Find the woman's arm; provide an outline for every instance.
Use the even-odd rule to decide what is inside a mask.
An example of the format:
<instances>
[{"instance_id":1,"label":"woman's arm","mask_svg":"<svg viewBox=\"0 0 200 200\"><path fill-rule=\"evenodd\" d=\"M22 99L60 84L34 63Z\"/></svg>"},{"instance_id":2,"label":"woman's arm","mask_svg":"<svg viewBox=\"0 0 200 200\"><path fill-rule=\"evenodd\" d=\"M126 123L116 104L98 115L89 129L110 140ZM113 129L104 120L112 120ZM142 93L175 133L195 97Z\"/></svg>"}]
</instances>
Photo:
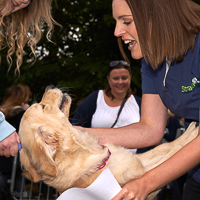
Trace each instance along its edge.
<instances>
[{"instance_id":1,"label":"woman's arm","mask_svg":"<svg viewBox=\"0 0 200 200\"><path fill-rule=\"evenodd\" d=\"M132 181L125 185L119 193L111 200L119 200L123 199L130 200L135 199L140 200L144 200L147 196L147 195L153 191L162 187L167 184L176 179L190 170L200 163L200 136L196 138L184 147L170 158L160 165L146 173L140 178Z\"/></svg>"},{"instance_id":2,"label":"woman's arm","mask_svg":"<svg viewBox=\"0 0 200 200\"><path fill-rule=\"evenodd\" d=\"M96 137L101 144L111 143L128 148L140 148L154 145L159 143L163 136L166 125L167 109L162 102L159 95L149 94L145 94L142 96L141 117L140 122L129 125L124 127L118 128L90 128L85 130Z\"/></svg>"}]
</instances>

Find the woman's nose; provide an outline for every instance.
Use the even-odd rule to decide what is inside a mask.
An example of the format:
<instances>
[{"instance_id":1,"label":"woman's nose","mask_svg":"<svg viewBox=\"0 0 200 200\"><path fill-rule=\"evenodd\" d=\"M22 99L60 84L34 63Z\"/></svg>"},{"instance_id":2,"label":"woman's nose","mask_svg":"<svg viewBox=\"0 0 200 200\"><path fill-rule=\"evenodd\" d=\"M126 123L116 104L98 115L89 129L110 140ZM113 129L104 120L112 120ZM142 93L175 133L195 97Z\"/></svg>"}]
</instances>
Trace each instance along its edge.
<instances>
[{"instance_id":1,"label":"woman's nose","mask_svg":"<svg viewBox=\"0 0 200 200\"><path fill-rule=\"evenodd\" d=\"M124 81L120 78L118 81L119 84L122 84L123 82Z\"/></svg>"},{"instance_id":2,"label":"woman's nose","mask_svg":"<svg viewBox=\"0 0 200 200\"><path fill-rule=\"evenodd\" d=\"M122 36L125 32L124 28L123 30L121 26L116 23L114 34L117 38L118 37Z\"/></svg>"}]
</instances>

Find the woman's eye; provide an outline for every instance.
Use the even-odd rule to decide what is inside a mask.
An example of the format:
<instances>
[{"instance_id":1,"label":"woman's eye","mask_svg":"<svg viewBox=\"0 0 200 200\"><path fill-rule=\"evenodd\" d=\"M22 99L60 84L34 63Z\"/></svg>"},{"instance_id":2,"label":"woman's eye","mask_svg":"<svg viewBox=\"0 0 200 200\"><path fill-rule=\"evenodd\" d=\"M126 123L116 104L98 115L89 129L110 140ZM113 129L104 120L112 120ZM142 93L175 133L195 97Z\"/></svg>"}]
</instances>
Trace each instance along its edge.
<instances>
[{"instance_id":1,"label":"woman's eye","mask_svg":"<svg viewBox=\"0 0 200 200\"><path fill-rule=\"evenodd\" d=\"M126 22L124 21L125 26L126 25L130 25L131 23L131 21Z\"/></svg>"},{"instance_id":2,"label":"woman's eye","mask_svg":"<svg viewBox=\"0 0 200 200\"><path fill-rule=\"evenodd\" d=\"M128 77L122 77L122 81L123 79L124 81L128 79Z\"/></svg>"}]
</instances>

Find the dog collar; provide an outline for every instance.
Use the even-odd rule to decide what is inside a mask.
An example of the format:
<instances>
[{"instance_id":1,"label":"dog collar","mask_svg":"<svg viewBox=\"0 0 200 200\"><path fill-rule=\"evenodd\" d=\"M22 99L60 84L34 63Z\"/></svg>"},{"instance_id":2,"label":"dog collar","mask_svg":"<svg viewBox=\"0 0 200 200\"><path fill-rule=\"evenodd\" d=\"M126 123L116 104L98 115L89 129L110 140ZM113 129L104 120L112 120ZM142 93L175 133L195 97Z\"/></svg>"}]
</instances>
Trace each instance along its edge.
<instances>
[{"instance_id":1,"label":"dog collar","mask_svg":"<svg viewBox=\"0 0 200 200\"><path fill-rule=\"evenodd\" d=\"M111 153L109 149L108 150L108 156L103 160L101 165L98 167L98 171L99 170L105 167L109 158L110 158ZM102 145L104 148L106 147Z\"/></svg>"}]
</instances>

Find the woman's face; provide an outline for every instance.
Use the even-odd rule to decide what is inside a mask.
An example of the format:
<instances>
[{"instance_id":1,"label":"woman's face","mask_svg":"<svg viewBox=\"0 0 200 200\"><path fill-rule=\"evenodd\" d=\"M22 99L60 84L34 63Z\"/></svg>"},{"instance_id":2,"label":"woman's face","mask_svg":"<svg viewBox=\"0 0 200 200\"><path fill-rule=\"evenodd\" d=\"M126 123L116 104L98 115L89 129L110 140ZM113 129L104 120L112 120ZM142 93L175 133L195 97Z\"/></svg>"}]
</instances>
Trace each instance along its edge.
<instances>
[{"instance_id":1,"label":"woman's face","mask_svg":"<svg viewBox=\"0 0 200 200\"><path fill-rule=\"evenodd\" d=\"M9 4L9 0L7 0L6 6L0 11L0 14L1 16L6 14L7 15L11 14L12 13L22 9L26 7L30 4L30 0L11 0L11 4Z\"/></svg>"},{"instance_id":2,"label":"woman's face","mask_svg":"<svg viewBox=\"0 0 200 200\"><path fill-rule=\"evenodd\" d=\"M125 44L128 44L128 48L131 52L131 56L135 59L139 59L143 57L141 50L140 43L138 37L137 31L133 19L131 11L128 5L125 0L113 0L112 6L113 12L113 17L116 21L116 25L114 35L117 37L121 37Z\"/></svg>"},{"instance_id":3,"label":"woman's face","mask_svg":"<svg viewBox=\"0 0 200 200\"><path fill-rule=\"evenodd\" d=\"M131 76L128 70L123 68L121 69L114 69L111 71L109 76L107 76L108 81L111 88L111 90L114 96L117 95L122 95L126 94L127 91L130 86L131 78Z\"/></svg>"}]
</instances>

